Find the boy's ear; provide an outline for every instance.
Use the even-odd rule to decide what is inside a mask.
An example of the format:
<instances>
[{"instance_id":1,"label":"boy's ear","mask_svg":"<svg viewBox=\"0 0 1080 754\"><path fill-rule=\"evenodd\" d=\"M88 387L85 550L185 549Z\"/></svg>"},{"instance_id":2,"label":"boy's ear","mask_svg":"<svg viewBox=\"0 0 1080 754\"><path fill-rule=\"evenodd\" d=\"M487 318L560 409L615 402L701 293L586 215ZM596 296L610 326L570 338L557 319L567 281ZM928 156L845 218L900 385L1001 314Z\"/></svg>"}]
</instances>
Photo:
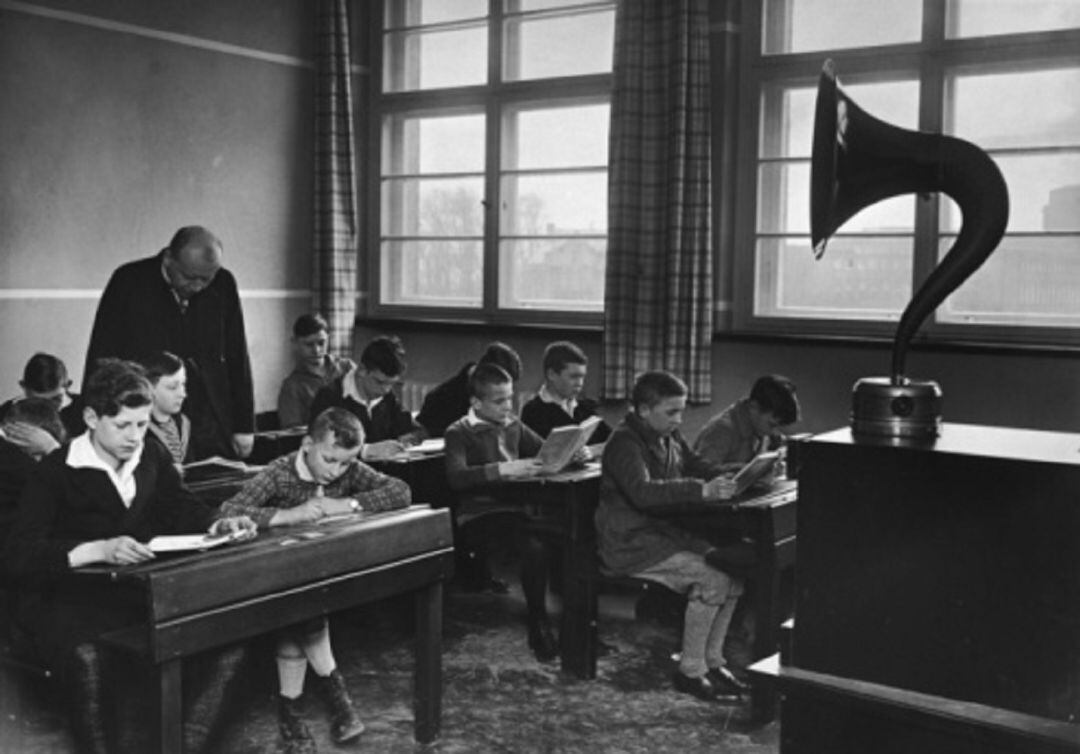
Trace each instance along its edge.
<instances>
[{"instance_id":1,"label":"boy's ear","mask_svg":"<svg viewBox=\"0 0 1080 754\"><path fill-rule=\"evenodd\" d=\"M481 403L481 399L472 394L469 399L470 408L475 409L479 408Z\"/></svg>"},{"instance_id":2,"label":"boy's ear","mask_svg":"<svg viewBox=\"0 0 1080 754\"><path fill-rule=\"evenodd\" d=\"M98 422L98 416L92 407L86 406L83 411L83 419L86 426L91 429L95 429Z\"/></svg>"},{"instance_id":3,"label":"boy's ear","mask_svg":"<svg viewBox=\"0 0 1080 754\"><path fill-rule=\"evenodd\" d=\"M310 435L306 434L302 438L300 448L306 451L314 442Z\"/></svg>"}]
</instances>

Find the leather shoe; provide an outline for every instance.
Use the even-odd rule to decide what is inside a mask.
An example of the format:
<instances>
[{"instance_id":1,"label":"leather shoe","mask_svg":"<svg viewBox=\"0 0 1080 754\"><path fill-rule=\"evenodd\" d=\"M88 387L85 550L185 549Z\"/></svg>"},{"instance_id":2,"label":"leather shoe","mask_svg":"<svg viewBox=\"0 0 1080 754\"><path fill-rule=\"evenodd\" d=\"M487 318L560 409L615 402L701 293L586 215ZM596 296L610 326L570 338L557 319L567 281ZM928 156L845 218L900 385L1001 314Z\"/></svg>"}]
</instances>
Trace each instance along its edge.
<instances>
[{"instance_id":1,"label":"leather shoe","mask_svg":"<svg viewBox=\"0 0 1080 754\"><path fill-rule=\"evenodd\" d=\"M722 691L715 686L707 676L692 678L677 670L673 675L674 688L680 692L689 694L704 701L737 701L740 696L736 693Z\"/></svg>"},{"instance_id":2,"label":"leather shoe","mask_svg":"<svg viewBox=\"0 0 1080 754\"><path fill-rule=\"evenodd\" d=\"M750 685L740 679L729 669L725 666L714 668L709 668L706 676L718 691L725 691L739 695L747 693L751 690Z\"/></svg>"},{"instance_id":3,"label":"leather shoe","mask_svg":"<svg viewBox=\"0 0 1080 754\"><path fill-rule=\"evenodd\" d=\"M559 645L550 626L545 622L537 624L530 625L528 632L528 644L538 661L544 663L551 662L559 657Z\"/></svg>"}]
</instances>

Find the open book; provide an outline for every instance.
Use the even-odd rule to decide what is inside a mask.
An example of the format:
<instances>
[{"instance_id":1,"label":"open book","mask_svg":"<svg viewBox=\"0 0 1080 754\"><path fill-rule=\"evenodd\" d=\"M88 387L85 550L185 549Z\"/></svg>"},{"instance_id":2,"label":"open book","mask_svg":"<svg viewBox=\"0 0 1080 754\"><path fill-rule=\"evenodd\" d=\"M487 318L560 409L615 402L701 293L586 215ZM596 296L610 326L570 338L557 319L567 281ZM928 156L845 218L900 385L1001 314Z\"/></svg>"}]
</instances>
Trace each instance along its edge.
<instances>
[{"instance_id":1,"label":"open book","mask_svg":"<svg viewBox=\"0 0 1080 754\"><path fill-rule=\"evenodd\" d=\"M759 453L741 469L733 478L736 486L734 494L739 495L768 476L773 470L779 458L779 453L775 451Z\"/></svg>"},{"instance_id":2,"label":"open book","mask_svg":"<svg viewBox=\"0 0 1080 754\"><path fill-rule=\"evenodd\" d=\"M577 425L570 425L554 428L545 440L537 456L542 466L541 474L552 474L559 473L568 466L576 453L586 446L593 433L603 420L598 416L592 416Z\"/></svg>"}]
</instances>

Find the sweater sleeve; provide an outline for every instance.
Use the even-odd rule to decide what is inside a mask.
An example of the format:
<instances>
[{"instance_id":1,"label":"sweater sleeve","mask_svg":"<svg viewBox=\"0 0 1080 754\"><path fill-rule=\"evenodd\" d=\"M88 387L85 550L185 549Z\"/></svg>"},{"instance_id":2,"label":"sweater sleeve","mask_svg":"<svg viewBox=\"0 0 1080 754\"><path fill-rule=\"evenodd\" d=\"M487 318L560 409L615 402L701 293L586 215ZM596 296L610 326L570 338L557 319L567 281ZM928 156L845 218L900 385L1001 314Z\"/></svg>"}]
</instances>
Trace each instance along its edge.
<instances>
[{"instance_id":1,"label":"sweater sleeve","mask_svg":"<svg viewBox=\"0 0 1080 754\"><path fill-rule=\"evenodd\" d=\"M8 542L7 559L8 570L26 586L51 580L70 570L68 552L80 544L81 540L56 537L55 531L57 518L61 511L64 494L63 475L50 467L53 460L51 456L39 464L29 477L20 496L18 511Z\"/></svg>"},{"instance_id":2,"label":"sweater sleeve","mask_svg":"<svg viewBox=\"0 0 1080 754\"><path fill-rule=\"evenodd\" d=\"M602 458L603 474L613 481L627 501L634 507L644 512L661 509L670 506L702 501L703 482L697 479L685 478L653 478L649 471L647 460L648 449L640 439L628 432L615 432L606 445Z\"/></svg>"},{"instance_id":3,"label":"sweater sleeve","mask_svg":"<svg viewBox=\"0 0 1080 754\"><path fill-rule=\"evenodd\" d=\"M444 451L448 484L453 491L464 491L497 481L499 480L498 462L492 462L470 466L468 458L467 438L464 430L458 424L453 424L446 429Z\"/></svg>"},{"instance_id":4,"label":"sweater sleeve","mask_svg":"<svg viewBox=\"0 0 1080 754\"><path fill-rule=\"evenodd\" d=\"M247 482L237 493L223 503L219 509L218 517L249 516L260 529L268 527L278 507L271 505L277 491L278 463L273 463ZM291 454L284 458L291 459L295 456Z\"/></svg>"},{"instance_id":5,"label":"sweater sleeve","mask_svg":"<svg viewBox=\"0 0 1080 754\"><path fill-rule=\"evenodd\" d=\"M282 383L279 392L277 403L277 412L279 424L282 428L288 428L303 425L307 422L308 418L301 395L300 387L296 380L287 377Z\"/></svg>"},{"instance_id":6,"label":"sweater sleeve","mask_svg":"<svg viewBox=\"0 0 1080 754\"><path fill-rule=\"evenodd\" d=\"M363 510L372 512L393 510L407 507L411 502L411 491L407 483L400 479L381 473L361 462L357 462L350 471L348 494L356 498Z\"/></svg>"}]
</instances>

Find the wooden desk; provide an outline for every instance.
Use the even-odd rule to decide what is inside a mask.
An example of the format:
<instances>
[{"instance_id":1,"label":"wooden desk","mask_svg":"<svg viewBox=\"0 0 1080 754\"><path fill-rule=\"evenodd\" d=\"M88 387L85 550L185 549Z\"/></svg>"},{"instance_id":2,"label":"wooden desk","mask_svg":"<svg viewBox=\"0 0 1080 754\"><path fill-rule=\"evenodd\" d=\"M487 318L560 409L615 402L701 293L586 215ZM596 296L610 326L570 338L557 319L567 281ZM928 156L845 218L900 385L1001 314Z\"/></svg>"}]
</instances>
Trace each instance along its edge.
<instances>
[{"instance_id":1,"label":"wooden desk","mask_svg":"<svg viewBox=\"0 0 1080 754\"><path fill-rule=\"evenodd\" d=\"M561 628L561 669L583 679L596 678L597 632L597 593L594 575L597 568L596 536L594 516L598 501L600 470L597 464L581 470L511 482L521 489L527 504L550 509L549 514L559 525L563 571L563 612ZM757 587L754 606L757 629L754 646L754 660L766 657L777 651L779 625L785 616L778 615L778 595L781 570L795 566L795 510L797 491L795 481L783 481L767 493L750 492L730 502L704 505L689 505L671 510L670 514L698 532L724 527L737 526L754 538L757 546L758 564L755 576ZM754 715L759 719L770 719L776 706L771 690L763 689L754 693Z\"/></svg>"},{"instance_id":2,"label":"wooden desk","mask_svg":"<svg viewBox=\"0 0 1080 754\"><path fill-rule=\"evenodd\" d=\"M415 592L417 624L414 706L416 739L424 744L436 738L440 726L442 582L452 574L453 554L449 513L415 505L405 510L264 533L252 541L127 567L90 567L74 572L80 578L104 578L139 589L145 595L147 624L108 634L104 640L134 652L156 666L159 678L160 750L168 753L181 752L181 658L352 606L408 592Z\"/></svg>"}]
</instances>

